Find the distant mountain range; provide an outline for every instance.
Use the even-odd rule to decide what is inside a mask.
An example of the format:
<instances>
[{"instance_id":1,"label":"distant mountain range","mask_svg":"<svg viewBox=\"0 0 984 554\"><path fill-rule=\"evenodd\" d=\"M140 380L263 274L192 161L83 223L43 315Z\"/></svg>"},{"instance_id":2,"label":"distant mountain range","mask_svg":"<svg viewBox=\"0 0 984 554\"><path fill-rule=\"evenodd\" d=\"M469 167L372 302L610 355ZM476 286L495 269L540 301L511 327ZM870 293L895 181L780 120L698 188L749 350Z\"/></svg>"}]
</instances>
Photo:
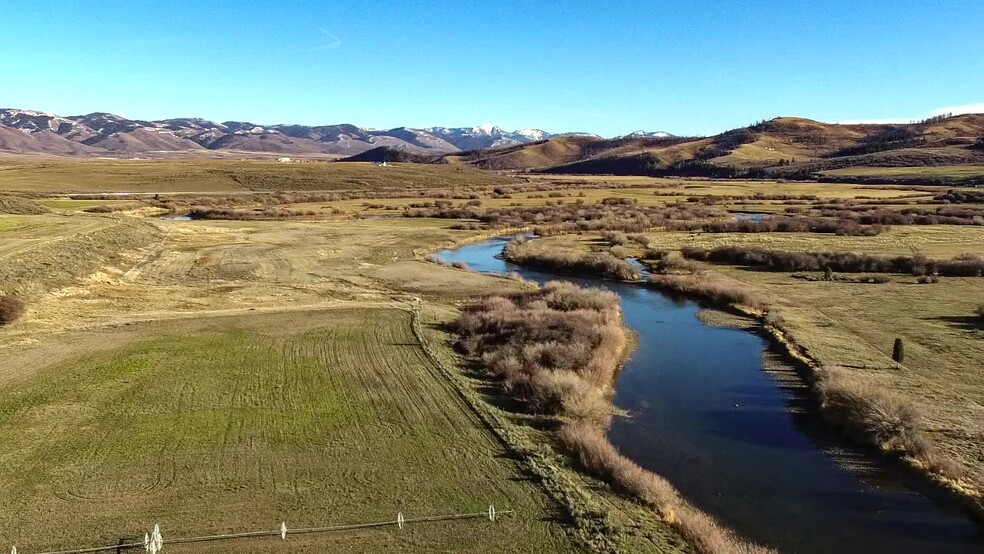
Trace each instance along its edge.
<instances>
[{"instance_id":1,"label":"distant mountain range","mask_svg":"<svg viewBox=\"0 0 984 554\"><path fill-rule=\"evenodd\" d=\"M216 122L199 118L178 118L153 121L133 120L103 112L64 117L40 111L19 109L0 109L0 152L23 154L43 154L73 156L163 156L179 154L238 153L246 154L319 155L350 156L381 147L403 150L413 154L435 155L482 149L515 146L566 136L602 137L588 133L553 133L531 128L510 132L493 125L457 128L440 127L418 128L401 127L385 130L366 129L349 124L314 126L289 124L267 125L236 121ZM669 137L668 133L638 131L631 136Z\"/></svg>"}]
</instances>

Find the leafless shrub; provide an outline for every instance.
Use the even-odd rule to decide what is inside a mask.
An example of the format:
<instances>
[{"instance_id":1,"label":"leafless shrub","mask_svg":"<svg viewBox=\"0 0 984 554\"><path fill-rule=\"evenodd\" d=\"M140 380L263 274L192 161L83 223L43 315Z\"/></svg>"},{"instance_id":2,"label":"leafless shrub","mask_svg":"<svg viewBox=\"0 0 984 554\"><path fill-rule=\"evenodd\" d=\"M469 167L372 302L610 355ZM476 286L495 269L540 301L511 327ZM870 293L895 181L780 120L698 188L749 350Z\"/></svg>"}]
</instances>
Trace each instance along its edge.
<instances>
[{"instance_id":1,"label":"leafless shrub","mask_svg":"<svg viewBox=\"0 0 984 554\"><path fill-rule=\"evenodd\" d=\"M454 324L459 336L459 345L467 354L480 355L484 365L495 375L503 379L512 378L511 386L522 384L529 387L524 391L535 409L564 407L563 393L581 393L585 388L569 386L573 379L585 380L588 385L602 390L609 385L616 371L626 344L617 297L608 291L581 288L568 283L551 282L535 292L491 297L465 311ZM579 399L579 409L585 413L597 412ZM531 379L516 379L517 374L527 374Z\"/></svg>"},{"instance_id":2,"label":"leafless shrub","mask_svg":"<svg viewBox=\"0 0 984 554\"><path fill-rule=\"evenodd\" d=\"M477 220L495 228L534 226L541 235L593 231L615 231L638 234L672 221L725 216L725 212L717 208L689 205L678 205L638 206L633 199L606 199L596 204L587 204L579 199L573 203L550 202L546 205L491 207L483 209L472 206L454 206L440 209L431 203L412 204L403 214L407 217L427 217Z\"/></svg>"},{"instance_id":3,"label":"leafless shrub","mask_svg":"<svg viewBox=\"0 0 984 554\"><path fill-rule=\"evenodd\" d=\"M889 395L880 389L868 386L856 379L849 379L842 369L824 368L818 372L817 387L824 405L825 414L838 424L853 433L868 438L871 442L889 450L906 451L917 443L916 439L919 434L920 417L911 407L904 404L899 398Z\"/></svg>"},{"instance_id":4,"label":"leafless shrub","mask_svg":"<svg viewBox=\"0 0 984 554\"><path fill-rule=\"evenodd\" d=\"M648 260L660 260L669 254L669 250L653 248L649 247L644 250L642 258Z\"/></svg>"},{"instance_id":5,"label":"leafless shrub","mask_svg":"<svg viewBox=\"0 0 984 554\"><path fill-rule=\"evenodd\" d=\"M940 453L926 437L921 415L914 407L901 399L859 379L851 379L842 368L823 368L817 372L816 387L821 400L825 416L834 424L863 441L877 446L884 450L909 455L925 464L931 471L952 479L961 479L967 471L961 465Z\"/></svg>"},{"instance_id":6,"label":"leafless shrub","mask_svg":"<svg viewBox=\"0 0 984 554\"><path fill-rule=\"evenodd\" d=\"M426 261L434 263L445 266L450 266L450 264L445 260L439 257L434 254L429 254L424 257Z\"/></svg>"},{"instance_id":7,"label":"leafless shrub","mask_svg":"<svg viewBox=\"0 0 984 554\"><path fill-rule=\"evenodd\" d=\"M782 312L779 308L771 307L766 312L763 321L766 325L780 330L785 324L785 319Z\"/></svg>"},{"instance_id":8,"label":"leafless shrub","mask_svg":"<svg viewBox=\"0 0 984 554\"><path fill-rule=\"evenodd\" d=\"M650 236L642 233L634 233L629 235L628 234L628 239L633 242L644 248L650 248L651 240Z\"/></svg>"},{"instance_id":9,"label":"leafless shrub","mask_svg":"<svg viewBox=\"0 0 984 554\"><path fill-rule=\"evenodd\" d=\"M615 246L619 246L624 245L628 243L630 239L626 233L619 231L609 231L602 234L602 238L607 241L610 245Z\"/></svg>"},{"instance_id":10,"label":"leafless shrub","mask_svg":"<svg viewBox=\"0 0 984 554\"><path fill-rule=\"evenodd\" d=\"M886 229L883 225L862 225L853 219L800 216L794 217L787 215L770 217L761 221L742 220L736 221L713 221L697 222L681 221L669 223L666 227L671 230L684 231L699 231L715 233L730 233L799 232L830 233L840 235L876 236Z\"/></svg>"},{"instance_id":11,"label":"leafless shrub","mask_svg":"<svg viewBox=\"0 0 984 554\"><path fill-rule=\"evenodd\" d=\"M764 295L745 286L731 281L724 281L706 274L683 275L657 274L650 277L649 283L654 286L671 290L685 294L691 294L703 297L718 303L739 305L758 310L764 310L768 305L768 300Z\"/></svg>"},{"instance_id":12,"label":"leafless shrub","mask_svg":"<svg viewBox=\"0 0 984 554\"><path fill-rule=\"evenodd\" d=\"M642 503L657 510L663 518L682 532L701 552L717 554L747 554L773 552L766 548L745 542L721 526L706 514L686 504L672 485L661 477L643 468L620 453L606 438L603 431L596 427L580 422L572 422L564 425L558 433L562 446L575 457L584 469L639 499Z\"/></svg>"},{"instance_id":13,"label":"leafless shrub","mask_svg":"<svg viewBox=\"0 0 984 554\"><path fill-rule=\"evenodd\" d=\"M651 265L654 272L661 273L694 274L699 273L703 270L698 263L684 258L679 254L674 252L666 254L659 258Z\"/></svg>"},{"instance_id":14,"label":"leafless shrub","mask_svg":"<svg viewBox=\"0 0 984 554\"><path fill-rule=\"evenodd\" d=\"M829 277L824 274L812 274L801 272L796 272L790 276L794 278L813 282L826 281L871 284L885 284L892 281L887 275L881 274L873 274L869 275L865 274L855 276L839 274L833 274Z\"/></svg>"},{"instance_id":15,"label":"leafless shrub","mask_svg":"<svg viewBox=\"0 0 984 554\"><path fill-rule=\"evenodd\" d=\"M22 317L26 310L26 304L20 297L8 294L0 297L0 325L6 325L11 323Z\"/></svg>"},{"instance_id":16,"label":"leafless shrub","mask_svg":"<svg viewBox=\"0 0 984 554\"><path fill-rule=\"evenodd\" d=\"M949 260L931 259L921 255L889 257L849 252L807 252L774 250L737 246L721 246L709 250L697 247L683 247L680 252L687 258L728 264L761 267L771 271L819 271L829 268L833 271L847 272L892 273L908 273L916 275L961 276L980 276L984 270L984 259L972 254L965 254Z\"/></svg>"},{"instance_id":17,"label":"leafless shrub","mask_svg":"<svg viewBox=\"0 0 984 554\"><path fill-rule=\"evenodd\" d=\"M623 259L609 252L595 253L586 253L574 251L565 251L549 250L542 247L534 241L527 241L521 237L508 243L503 252L505 259L517 264L543 268L566 273L587 273L612 279L629 281L638 280L641 276L637 268Z\"/></svg>"},{"instance_id":18,"label":"leafless shrub","mask_svg":"<svg viewBox=\"0 0 984 554\"><path fill-rule=\"evenodd\" d=\"M459 337L458 346L469 355L479 355L483 366L500 381L506 393L525 402L531 412L562 417L556 437L561 446L577 459L584 469L630 494L661 513L666 520L674 524L704 552L721 553L748 552L768 552L762 548L744 543L716 524L713 519L686 504L667 481L622 456L606 438L605 431L611 420L611 405L604 392L611 383L620 364L626 343L617 296L609 291L582 288L572 284L553 281L536 291L492 296L465 310L453 326Z\"/></svg>"}]
</instances>

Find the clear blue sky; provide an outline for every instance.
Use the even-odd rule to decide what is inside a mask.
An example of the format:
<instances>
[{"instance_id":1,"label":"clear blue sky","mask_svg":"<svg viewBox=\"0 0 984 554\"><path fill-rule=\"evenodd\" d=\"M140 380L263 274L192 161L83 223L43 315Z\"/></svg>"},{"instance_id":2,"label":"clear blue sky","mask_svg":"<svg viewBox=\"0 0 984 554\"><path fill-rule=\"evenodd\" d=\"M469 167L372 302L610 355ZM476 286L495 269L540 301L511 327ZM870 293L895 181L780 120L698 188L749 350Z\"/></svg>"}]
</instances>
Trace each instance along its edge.
<instances>
[{"instance_id":1,"label":"clear blue sky","mask_svg":"<svg viewBox=\"0 0 984 554\"><path fill-rule=\"evenodd\" d=\"M550 131L585 130L611 136L642 128L684 134L708 134L780 115L794 115L829 121L923 118L941 107L980 104L975 111L984 111L984 1L776 1L635 2L535 1L498 2L228 1L102 1L38 0L5 7L0 35L0 107L32 108L68 115L104 110L140 120L194 115L217 120L318 124L348 122L369 127L497 124L508 129L535 127Z\"/></svg>"}]
</instances>

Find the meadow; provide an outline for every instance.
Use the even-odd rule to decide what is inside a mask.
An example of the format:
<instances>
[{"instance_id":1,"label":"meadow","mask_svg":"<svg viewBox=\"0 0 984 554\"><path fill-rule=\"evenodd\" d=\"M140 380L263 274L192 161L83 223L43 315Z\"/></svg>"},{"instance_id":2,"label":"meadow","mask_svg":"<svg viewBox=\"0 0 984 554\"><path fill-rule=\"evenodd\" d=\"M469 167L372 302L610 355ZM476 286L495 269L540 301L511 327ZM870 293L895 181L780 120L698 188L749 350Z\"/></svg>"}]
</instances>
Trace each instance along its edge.
<instances>
[{"instance_id":1,"label":"meadow","mask_svg":"<svg viewBox=\"0 0 984 554\"><path fill-rule=\"evenodd\" d=\"M500 175L471 168L434 165L396 164L380 168L372 163L299 162L286 164L273 161L216 159L211 160L65 160L54 158L18 157L0 157L0 190L24 192L65 193L127 193L148 194L186 192L238 192L242 191L380 189L396 187L403 189L434 187L448 188L505 184L516 180Z\"/></svg>"},{"instance_id":2,"label":"meadow","mask_svg":"<svg viewBox=\"0 0 984 554\"><path fill-rule=\"evenodd\" d=\"M461 308L491 293L530 290L520 282L430 263L425 255L444 246L500 233L506 227L536 227L581 212L585 229L534 240L537 249L561 254L565 265L587 251L603 262L658 253L681 265L680 248L731 245L790 251L844 251L948 259L961 254L983 254L981 225L890 225L871 236L810 232L714 232L668 228L689 221L733 221L735 212L767 213L874 205L890 211L930 208L941 188L771 181L733 181L508 174L448 166L202 161L74 161L15 158L0 160L0 188L11 213L0 214L0 294L16 294L27 303L25 316L0 328L0 434L6 438L0 459L0 522L0 544L16 543L22 552L113 542L158 521L173 535L274 527L283 519L296 525L344 523L455 511L480 511L490 502L518 514L493 526L473 521L307 538L288 544L291 551L453 550L550 551L692 551L696 548L653 511L575 469L577 465L550 447L550 417L515 413L459 353L444 325L460 316ZM937 284L919 284L913 275L891 274L883 285L817 280L748 267L692 262L697 270L752 289L780 309L786 330L815 358L917 405L935 444L969 469L968 486L983 486L981 326L973 311L984 301L984 278L944 276ZM247 212L249 217L187 221L161 220L160 215L185 213L197 207ZM280 543L251 538L233 547L239 551L275 551ZM907 357L902 371L890 359L894 338L905 338ZM611 233L621 214L643 228ZM486 218L455 218L448 208Z\"/></svg>"},{"instance_id":3,"label":"meadow","mask_svg":"<svg viewBox=\"0 0 984 554\"><path fill-rule=\"evenodd\" d=\"M402 531L392 529L290 539L290 551L348 551L478 549L489 543L504 551L523 551L533 543L542 551L566 552L572 547L562 528L545 522L556 516L553 504L528 481L511 478L518 472L496 440L479 425L448 382L438 375L411 328L412 311L389 308L347 308L296 313L203 318L187 322L149 323L132 330L114 332L104 348L7 384L0 400L0 432L6 437L0 459L0 494L5 500L0 511L0 540L29 551L81 544L112 544L157 521L172 537L273 528L285 519L295 528L386 520L402 510L406 517L483 511L490 503L522 513L522 518L502 517L497 524L471 522L410 525ZM266 551L274 545L247 544L245 550Z\"/></svg>"},{"instance_id":4,"label":"meadow","mask_svg":"<svg viewBox=\"0 0 984 554\"><path fill-rule=\"evenodd\" d=\"M345 552L479 550L492 543L501 551L573 551L594 546L631 545L632 551L686 550L682 540L660 521L638 521L640 509L619 497L609 498L571 469L541 454L531 467L538 429L517 425L481 398L482 382L440 369L463 364L441 326L456 316L455 304L497 289L522 288L522 284L425 262L423 252L474 236L445 220L416 219L309 221L171 221L129 213L95 214L68 208L53 214L0 216L1 293L15 292L27 301L27 314L0 329L0 345L6 361L0 373L0 434L12 437L0 458L0 493L7 500L0 511L0 540L25 552L101 544L138 536L156 521L172 536L274 528L285 518L294 527L353 523L438 514L483 511L490 502L517 515L493 525L477 520L304 537L285 544L261 538L208 547L212 551L322 551L325 545Z\"/></svg>"}]
</instances>

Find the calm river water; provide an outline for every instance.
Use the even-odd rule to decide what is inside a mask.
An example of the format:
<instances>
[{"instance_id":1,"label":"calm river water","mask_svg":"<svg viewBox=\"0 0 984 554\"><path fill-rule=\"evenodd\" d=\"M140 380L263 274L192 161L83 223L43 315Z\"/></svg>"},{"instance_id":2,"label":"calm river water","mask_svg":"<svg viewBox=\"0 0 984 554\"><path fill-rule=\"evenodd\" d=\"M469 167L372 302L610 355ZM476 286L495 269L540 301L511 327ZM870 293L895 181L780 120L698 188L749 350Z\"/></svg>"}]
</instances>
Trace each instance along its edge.
<instances>
[{"instance_id":1,"label":"calm river water","mask_svg":"<svg viewBox=\"0 0 984 554\"><path fill-rule=\"evenodd\" d=\"M516 272L535 282L562 279L611 290L620 296L627 324L638 334L638 347L616 382L614 402L631 413L630 417L616 418L608 434L612 442L628 457L670 480L688 500L748 538L788 552L871 553L984 552L984 532L961 512L945 508L902 484L896 470L884 469L831 434L814 414L796 415L789 409L804 400L764 371L762 353L769 346L761 336L743 330L703 325L696 316L701 306L639 285L584 278L561 277L516 266L498 258L507 239L500 238L437 253L444 261L463 261L476 271L490 273ZM846 468L838 459L861 460L866 471Z\"/></svg>"}]
</instances>

